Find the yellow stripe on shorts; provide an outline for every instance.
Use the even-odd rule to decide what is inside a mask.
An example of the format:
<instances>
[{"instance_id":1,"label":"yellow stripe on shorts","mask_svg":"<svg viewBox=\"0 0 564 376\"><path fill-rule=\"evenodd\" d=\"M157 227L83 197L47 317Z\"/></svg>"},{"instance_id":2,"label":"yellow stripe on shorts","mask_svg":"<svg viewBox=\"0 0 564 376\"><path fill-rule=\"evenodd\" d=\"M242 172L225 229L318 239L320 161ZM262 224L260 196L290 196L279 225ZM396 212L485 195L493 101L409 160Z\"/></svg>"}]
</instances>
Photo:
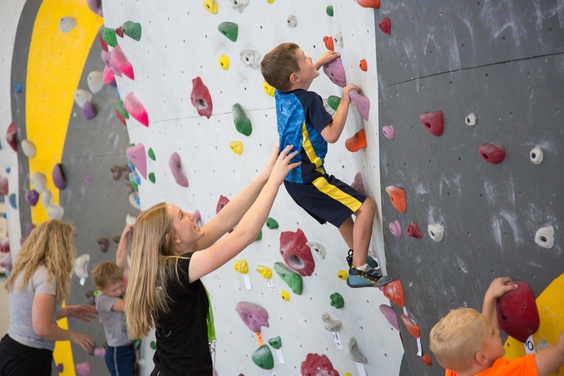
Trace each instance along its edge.
<instances>
[{"instance_id":1,"label":"yellow stripe on shorts","mask_svg":"<svg viewBox=\"0 0 564 376\"><path fill-rule=\"evenodd\" d=\"M320 177L315 179L312 183L317 189L326 195L346 206L353 212L355 212L362 206L362 202L350 195L340 189L334 185L330 184L325 177Z\"/></svg>"}]
</instances>

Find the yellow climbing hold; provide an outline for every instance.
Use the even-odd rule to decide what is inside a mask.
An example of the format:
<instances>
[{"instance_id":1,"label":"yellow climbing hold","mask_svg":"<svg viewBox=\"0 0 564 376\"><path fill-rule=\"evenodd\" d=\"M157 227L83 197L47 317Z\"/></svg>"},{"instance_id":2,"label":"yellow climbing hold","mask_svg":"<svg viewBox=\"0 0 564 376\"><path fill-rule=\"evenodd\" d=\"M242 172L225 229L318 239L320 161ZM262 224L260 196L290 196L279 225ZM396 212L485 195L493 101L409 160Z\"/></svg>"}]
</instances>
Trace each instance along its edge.
<instances>
[{"instance_id":1,"label":"yellow climbing hold","mask_svg":"<svg viewBox=\"0 0 564 376\"><path fill-rule=\"evenodd\" d=\"M267 0L268 5L269 4L273 4L275 0Z\"/></svg>"},{"instance_id":2,"label":"yellow climbing hold","mask_svg":"<svg viewBox=\"0 0 564 376\"><path fill-rule=\"evenodd\" d=\"M222 69L227 70L229 69L230 64L229 59L227 55L221 55L219 58L219 64Z\"/></svg>"},{"instance_id":3,"label":"yellow climbing hold","mask_svg":"<svg viewBox=\"0 0 564 376\"><path fill-rule=\"evenodd\" d=\"M238 272L242 274L247 274L248 272L248 265L247 261L243 259L236 262L235 261L234 268L237 272Z\"/></svg>"},{"instance_id":4,"label":"yellow climbing hold","mask_svg":"<svg viewBox=\"0 0 564 376\"><path fill-rule=\"evenodd\" d=\"M283 300L288 301L290 300L290 295L287 290L282 290L281 293L280 293Z\"/></svg>"},{"instance_id":5,"label":"yellow climbing hold","mask_svg":"<svg viewBox=\"0 0 564 376\"><path fill-rule=\"evenodd\" d=\"M211 13L213 14L217 14L218 10L218 5L216 0L204 0L204 2L203 4L205 9Z\"/></svg>"},{"instance_id":6,"label":"yellow climbing hold","mask_svg":"<svg viewBox=\"0 0 564 376\"><path fill-rule=\"evenodd\" d=\"M229 144L229 146L233 152L234 152L238 155L241 155L243 152L243 143L240 141L230 141Z\"/></svg>"},{"instance_id":7,"label":"yellow climbing hold","mask_svg":"<svg viewBox=\"0 0 564 376\"><path fill-rule=\"evenodd\" d=\"M271 279L272 277L272 270L270 267L264 266L259 265L258 267L257 265L257 270L260 275L266 279Z\"/></svg>"},{"instance_id":8,"label":"yellow climbing hold","mask_svg":"<svg viewBox=\"0 0 564 376\"><path fill-rule=\"evenodd\" d=\"M342 280L346 280L348 278L348 274L346 270L339 270L337 274L337 277Z\"/></svg>"},{"instance_id":9,"label":"yellow climbing hold","mask_svg":"<svg viewBox=\"0 0 564 376\"><path fill-rule=\"evenodd\" d=\"M274 96L274 94L275 88L270 85L265 81L263 83L263 88L266 94L272 97Z\"/></svg>"}]
</instances>

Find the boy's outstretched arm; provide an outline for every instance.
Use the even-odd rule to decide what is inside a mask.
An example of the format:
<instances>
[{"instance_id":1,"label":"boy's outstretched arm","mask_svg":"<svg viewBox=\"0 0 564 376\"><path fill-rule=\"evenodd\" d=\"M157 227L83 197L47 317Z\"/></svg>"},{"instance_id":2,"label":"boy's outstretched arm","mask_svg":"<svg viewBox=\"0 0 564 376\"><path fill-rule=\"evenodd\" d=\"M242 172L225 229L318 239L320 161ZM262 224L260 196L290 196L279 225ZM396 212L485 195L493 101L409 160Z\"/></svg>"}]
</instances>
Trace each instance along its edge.
<instances>
[{"instance_id":1,"label":"boy's outstretched arm","mask_svg":"<svg viewBox=\"0 0 564 376\"><path fill-rule=\"evenodd\" d=\"M492 281L485 294L484 299L483 305L482 314L487 317L491 324L494 329L499 330L499 327L497 319L497 314L496 305L497 299L505 294L506 292L514 290L518 288L517 284L513 283L510 277L498 277Z\"/></svg>"},{"instance_id":2,"label":"boy's outstretched arm","mask_svg":"<svg viewBox=\"0 0 564 376\"><path fill-rule=\"evenodd\" d=\"M119 241L116 253L116 263L120 268L125 269L127 263L128 243L129 234L132 233L134 225L127 224L124 228Z\"/></svg>"},{"instance_id":3,"label":"boy's outstretched arm","mask_svg":"<svg viewBox=\"0 0 564 376\"><path fill-rule=\"evenodd\" d=\"M555 344L544 349L535 354L535 360L537 367L539 376L547 376L551 374L559 371L564 365L564 331L562 331L556 343Z\"/></svg>"},{"instance_id":4,"label":"boy's outstretched arm","mask_svg":"<svg viewBox=\"0 0 564 376\"><path fill-rule=\"evenodd\" d=\"M322 131L321 134L325 141L329 143L333 143L337 142L344 128L348 114L351 99L349 94L350 90L361 90L354 84L350 84L344 87L342 97L332 122L325 127Z\"/></svg>"}]
</instances>

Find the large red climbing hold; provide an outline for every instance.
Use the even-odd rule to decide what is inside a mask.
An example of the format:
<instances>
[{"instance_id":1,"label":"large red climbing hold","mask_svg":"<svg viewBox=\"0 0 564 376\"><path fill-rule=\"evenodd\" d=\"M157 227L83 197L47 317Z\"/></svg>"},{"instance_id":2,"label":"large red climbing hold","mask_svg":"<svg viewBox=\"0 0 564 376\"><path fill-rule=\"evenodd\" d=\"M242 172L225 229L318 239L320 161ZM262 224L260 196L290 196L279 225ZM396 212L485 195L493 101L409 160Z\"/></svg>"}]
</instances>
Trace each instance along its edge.
<instances>
[{"instance_id":1,"label":"large red climbing hold","mask_svg":"<svg viewBox=\"0 0 564 376\"><path fill-rule=\"evenodd\" d=\"M301 376L316 376L320 375L329 376L339 376L339 372L333 368L332 364L328 357L324 354L320 355L315 353L310 353L306 355L306 359L301 363Z\"/></svg>"},{"instance_id":2,"label":"large red climbing hold","mask_svg":"<svg viewBox=\"0 0 564 376\"><path fill-rule=\"evenodd\" d=\"M433 112L425 112L420 115L420 121L422 125L426 128L428 132L435 136L440 136L443 134L444 128L443 112L440 110Z\"/></svg>"},{"instance_id":3,"label":"large red climbing hold","mask_svg":"<svg viewBox=\"0 0 564 376\"><path fill-rule=\"evenodd\" d=\"M405 191L402 189L398 187L394 186L389 186L385 188L386 191L389 195L393 205L399 212L404 213L406 212L406 204Z\"/></svg>"},{"instance_id":4,"label":"large red climbing hold","mask_svg":"<svg viewBox=\"0 0 564 376\"><path fill-rule=\"evenodd\" d=\"M492 164L499 164L504 160L505 156L505 150L502 146L487 143L483 144L479 147L479 152L483 159Z\"/></svg>"},{"instance_id":5,"label":"large red climbing hold","mask_svg":"<svg viewBox=\"0 0 564 376\"><path fill-rule=\"evenodd\" d=\"M357 0L357 2L361 7L368 8L379 9L380 7L380 0Z\"/></svg>"},{"instance_id":6,"label":"large red climbing hold","mask_svg":"<svg viewBox=\"0 0 564 376\"><path fill-rule=\"evenodd\" d=\"M208 119L212 116L213 106L212 99L209 91L205 84L202 81L200 77L197 77L192 80L192 91L190 96L192 105L196 108L199 115L207 117Z\"/></svg>"},{"instance_id":7,"label":"large red climbing hold","mask_svg":"<svg viewBox=\"0 0 564 376\"><path fill-rule=\"evenodd\" d=\"M307 244L308 241L305 235L301 229L297 229L297 232L286 231L281 233L280 238L280 253L284 259L285 263L293 270L300 274L302 276L310 276L313 272L315 268L315 264L311 250L311 249Z\"/></svg>"},{"instance_id":8,"label":"large red climbing hold","mask_svg":"<svg viewBox=\"0 0 564 376\"><path fill-rule=\"evenodd\" d=\"M345 145L347 149L351 152L355 152L359 151L359 150L367 147L366 136L365 130L363 128L350 138L345 141Z\"/></svg>"},{"instance_id":9,"label":"large red climbing hold","mask_svg":"<svg viewBox=\"0 0 564 376\"><path fill-rule=\"evenodd\" d=\"M405 301L403 289L402 285L400 280L395 280L384 286L384 290L383 292L386 297L391 301L396 304L402 307L405 307Z\"/></svg>"},{"instance_id":10,"label":"large red climbing hold","mask_svg":"<svg viewBox=\"0 0 564 376\"><path fill-rule=\"evenodd\" d=\"M525 281L512 281L518 285L518 289L507 292L497 300L497 317L500 328L510 336L524 343L530 335L534 334L539 329L540 321L538 309L535 300L534 294L530 286Z\"/></svg>"}]
</instances>

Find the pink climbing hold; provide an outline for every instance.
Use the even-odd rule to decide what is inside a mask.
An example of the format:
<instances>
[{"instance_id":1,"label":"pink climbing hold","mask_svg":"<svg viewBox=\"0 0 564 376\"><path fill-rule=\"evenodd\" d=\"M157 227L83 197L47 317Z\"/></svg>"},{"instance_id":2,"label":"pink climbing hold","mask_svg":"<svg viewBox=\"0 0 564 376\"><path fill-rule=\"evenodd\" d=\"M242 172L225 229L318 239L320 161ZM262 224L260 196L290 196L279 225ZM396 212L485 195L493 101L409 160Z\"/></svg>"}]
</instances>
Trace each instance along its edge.
<instances>
[{"instance_id":1,"label":"pink climbing hold","mask_svg":"<svg viewBox=\"0 0 564 376\"><path fill-rule=\"evenodd\" d=\"M342 61L340 57L338 57L327 64L323 66L323 71L329 78L333 83L340 87L346 87L346 76L344 67Z\"/></svg>"},{"instance_id":2,"label":"pink climbing hold","mask_svg":"<svg viewBox=\"0 0 564 376\"><path fill-rule=\"evenodd\" d=\"M379 29L380 27L381 31L388 35L392 34L391 33L391 20L387 17L386 17L382 19L379 24Z\"/></svg>"},{"instance_id":3,"label":"pink climbing hold","mask_svg":"<svg viewBox=\"0 0 564 376\"><path fill-rule=\"evenodd\" d=\"M359 172L355 175L353 183L352 182L351 187L355 189L365 195L366 195L362 174Z\"/></svg>"},{"instance_id":4,"label":"pink climbing hold","mask_svg":"<svg viewBox=\"0 0 564 376\"><path fill-rule=\"evenodd\" d=\"M428 132L435 136L440 136L443 134L444 128L443 112L440 110L433 112L425 112L420 115L420 121L422 125L426 128Z\"/></svg>"},{"instance_id":5,"label":"pink climbing hold","mask_svg":"<svg viewBox=\"0 0 564 376\"><path fill-rule=\"evenodd\" d=\"M396 237L401 237L402 233L401 225L398 219L389 224L389 229L392 234Z\"/></svg>"},{"instance_id":6,"label":"pink climbing hold","mask_svg":"<svg viewBox=\"0 0 564 376\"><path fill-rule=\"evenodd\" d=\"M238 302L235 309L239 315L242 320L252 332L256 333L261 332L261 326L269 327L268 318L268 312L262 307L256 304L242 301L243 302Z\"/></svg>"},{"instance_id":7,"label":"pink climbing hold","mask_svg":"<svg viewBox=\"0 0 564 376\"><path fill-rule=\"evenodd\" d=\"M385 304L380 304L379 308L381 312L389 323L397 330L400 331L398 318L394 309L390 306Z\"/></svg>"},{"instance_id":8,"label":"pink climbing hold","mask_svg":"<svg viewBox=\"0 0 564 376\"><path fill-rule=\"evenodd\" d=\"M315 376L319 375L330 376L339 376L339 372L333 368L332 364L328 357L324 354L320 355L316 353L310 353L306 355L306 359L301 363L301 375L306 376Z\"/></svg>"},{"instance_id":9,"label":"pink climbing hold","mask_svg":"<svg viewBox=\"0 0 564 376\"><path fill-rule=\"evenodd\" d=\"M199 76L192 80L192 86L193 84L191 95L190 97L192 105L196 108L199 115L207 117L209 119L212 114L213 108L212 98L208 89Z\"/></svg>"},{"instance_id":10,"label":"pink climbing hold","mask_svg":"<svg viewBox=\"0 0 564 376\"><path fill-rule=\"evenodd\" d=\"M174 178L177 184L184 187L188 187L189 185L188 180L182 170L182 167L180 155L176 152L171 154L169 161L169 167Z\"/></svg>"},{"instance_id":11,"label":"pink climbing hold","mask_svg":"<svg viewBox=\"0 0 564 376\"><path fill-rule=\"evenodd\" d=\"M88 362L82 362L80 363L76 363L76 370L79 375L80 376L89 376L90 371L90 367Z\"/></svg>"},{"instance_id":12,"label":"pink climbing hold","mask_svg":"<svg viewBox=\"0 0 564 376\"><path fill-rule=\"evenodd\" d=\"M17 145L18 141L17 134L17 129L14 123L12 121L8 127L6 134L6 139L11 148L15 151L17 151Z\"/></svg>"},{"instance_id":13,"label":"pink climbing hold","mask_svg":"<svg viewBox=\"0 0 564 376\"><path fill-rule=\"evenodd\" d=\"M388 125L382 127L382 134L387 138L391 140L393 140L395 137L395 131L393 127L394 126Z\"/></svg>"},{"instance_id":14,"label":"pink climbing hold","mask_svg":"<svg viewBox=\"0 0 564 376\"><path fill-rule=\"evenodd\" d=\"M115 75L113 71L106 65L103 71L103 80L104 84L109 85L111 85L114 81L115 83Z\"/></svg>"},{"instance_id":15,"label":"pink climbing hold","mask_svg":"<svg viewBox=\"0 0 564 376\"><path fill-rule=\"evenodd\" d=\"M304 276L310 276L313 272L315 268L315 264L311 250L311 249L307 244L307 238L301 229L297 229L297 232L286 231L281 233L280 238L280 253L284 259L285 263L293 270Z\"/></svg>"},{"instance_id":16,"label":"pink climbing hold","mask_svg":"<svg viewBox=\"0 0 564 376\"><path fill-rule=\"evenodd\" d=\"M355 105L358 111L364 120L367 121L368 119L370 108L370 100L366 97L361 94L356 90L350 90L349 95L352 101Z\"/></svg>"},{"instance_id":17,"label":"pink climbing hold","mask_svg":"<svg viewBox=\"0 0 564 376\"><path fill-rule=\"evenodd\" d=\"M134 73L133 68L131 64L121 49L120 45L115 46L110 53L110 61L117 70L122 73L130 79L134 80Z\"/></svg>"},{"instance_id":18,"label":"pink climbing hold","mask_svg":"<svg viewBox=\"0 0 564 376\"><path fill-rule=\"evenodd\" d=\"M220 195L220 197L216 206L216 214L219 213L220 210L224 208L223 207L229 203L229 199L226 197L222 195Z\"/></svg>"},{"instance_id":19,"label":"pink climbing hold","mask_svg":"<svg viewBox=\"0 0 564 376\"><path fill-rule=\"evenodd\" d=\"M145 180L147 176L147 167L145 147L142 143L138 144L130 147L126 149L126 154L128 158L136 168Z\"/></svg>"},{"instance_id":20,"label":"pink climbing hold","mask_svg":"<svg viewBox=\"0 0 564 376\"><path fill-rule=\"evenodd\" d=\"M497 311L497 318L500 328L509 335L521 342L525 343L528 337L533 334L539 329L540 323L539 313L536 303L534 294L530 286L525 281L512 281L518 285L517 289L506 292L504 295L497 299L496 305Z\"/></svg>"},{"instance_id":21,"label":"pink climbing hold","mask_svg":"<svg viewBox=\"0 0 564 376\"><path fill-rule=\"evenodd\" d=\"M126 110L129 114L143 125L148 127L149 125L148 113L142 104L133 92L130 92L124 99L124 105Z\"/></svg>"}]
</instances>

